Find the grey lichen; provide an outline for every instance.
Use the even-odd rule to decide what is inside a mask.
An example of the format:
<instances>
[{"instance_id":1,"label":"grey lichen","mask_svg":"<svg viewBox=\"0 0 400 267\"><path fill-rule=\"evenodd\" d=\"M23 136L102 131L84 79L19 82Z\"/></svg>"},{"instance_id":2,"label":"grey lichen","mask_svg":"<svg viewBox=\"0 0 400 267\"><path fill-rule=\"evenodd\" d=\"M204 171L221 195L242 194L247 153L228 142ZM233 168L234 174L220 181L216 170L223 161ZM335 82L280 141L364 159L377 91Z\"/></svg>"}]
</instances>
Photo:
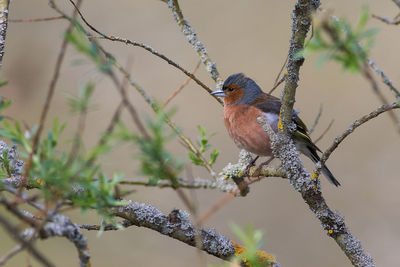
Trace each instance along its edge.
<instances>
[{"instance_id":1,"label":"grey lichen","mask_svg":"<svg viewBox=\"0 0 400 267\"><path fill-rule=\"evenodd\" d=\"M295 145L292 139L287 135L279 134L275 133L269 124L268 124L263 116L256 119L262 126L264 130L269 134L270 140L272 150L274 157L279 158L281 161L283 169L285 169L288 176L290 182L294 188L298 191L307 190L311 188L314 188L315 184L310 183L310 176L308 172L304 168Z\"/></svg>"},{"instance_id":2,"label":"grey lichen","mask_svg":"<svg viewBox=\"0 0 400 267\"><path fill-rule=\"evenodd\" d=\"M196 228L189 219L189 214L185 211L177 209L172 210L168 216L164 215L161 211L150 205L130 201L128 205L122 207L114 208L114 213L119 216L128 220L134 225L145 227L155 230L192 246L196 246L195 242ZM202 245L202 249L208 253L216 256L220 258L227 259L234 255L234 247L232 242L226 237L215 232L215 230L205 229L198 229L201 234Z\"/></svg>"},{"instance_id":3,"label":"grey lichen","mask_svg":"<svg viewBox=\"0 0 400 267\"><path fill-rule=\"evenodd\" d=\"M55 215L51 217L50 222L46 223L39 233L40 238L47 238L57 236L61 237L65 237L74 244L78 251L80 262L80 266L85 267L90 266L89 259L90 261L90 256L87 245L87 240L82 234L80 229L78 225L71 222L68 217L61 215Z\"/></svg>"},{"instance_id":4,"label":"grey lichen","mask_svg":"<svg viewBox=\"0 0 400 267\"><path fill-rule=\"evenodd\" d=\"M205 66L207 71L211 74L212 79L216 82L217 89L221 88L223 82L217 69L216 63L212 61L207 52L205 45L198 39L196 31L192 28L187 20L183 16L182 11L181 11L177 0L169 0L165 1L172 12L175 20L180 27L182 32L187 40L198 54L201 60Z\"/></svg>"},{"instance_id":5,"label":"grey lichen","mask_svg":"<svg viewBox=\"0 0 400 267\"><path fill-rule=\"evenodd\" d=\"M15 145L11 146L11 147L7 145L4 141L0 140L0 154L1 156L6 155L8 156L9 166L10 172L11 170L11 177L4 179L2 179L2 183L10 186L15 188L19 186L21 182L22 175L24 171L24 163L23 161L19 159L19 156L16 149L18 147Z\"/></svg>"},{"instance_id":6,"label":"grey lichen","mask_svg":"<svg viewBox=\"0 0 400 267\"><path fill-rule=\"evenodd\" d=\"M5 44L6 35L8 24L9 4L10 0L3 0L1 1L0 2L0 69L2 66L3 58L4 54Z\"/></svg>"}]
</instances>

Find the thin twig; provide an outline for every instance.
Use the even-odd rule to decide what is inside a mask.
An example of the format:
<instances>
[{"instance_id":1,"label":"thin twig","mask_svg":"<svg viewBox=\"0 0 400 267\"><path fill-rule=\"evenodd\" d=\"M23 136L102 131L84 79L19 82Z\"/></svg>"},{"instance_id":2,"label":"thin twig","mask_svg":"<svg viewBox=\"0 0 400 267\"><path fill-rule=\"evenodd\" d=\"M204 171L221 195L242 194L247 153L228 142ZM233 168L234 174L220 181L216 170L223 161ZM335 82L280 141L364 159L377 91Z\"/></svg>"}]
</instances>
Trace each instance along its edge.
<instances>
[{"instance_id":1,"label":"thin twig","mask_svg":"<svg viewBox=\"0 0 400 267\"><path fill-rule=\"evenodd\" d=\"M230 192L228 193L227 193L218 201L210 208L198 219L198 223L200 224L204 224L208 219L231 200L235 197L235 193L234 192Z\"/></svg>"},{"instance_id":2,"label":"thin twig","mask_svg":"<svg viewBox=\"0 0 400 267\"><path fill-rule=\"evenodd\" d=\"M373 91L381 102L383 104L389 105L389 103L385 96L381 91L378 84L373 76L369 67L369 63L366 58L362 63L360 67L360 72L365 79L369 82ZM334 43L339 43L339 37L336 31L329 22L328 19L322 20L322 27L329 36ZM398 119L393 111L389 111L389 115L398 131L400 134L400 124ZM350 49L341 43L337 48L338 49L346 52ZM362 47L358 43L358 49L362 51ZM338 19L335 17L331 17L335 20Z\"/></svg>"},{"instance_id":3,"label":"thin twig","mask_svg":"<svg viewBox=\"0 0 400 267\"><path fill-rule=\"evenodd\" d=\"M247 179L245 179L239 184L237 188L227 193L218 201L207 210L199 219L198 224L204 224L206 220L207 220L220 209L225 205L230 202L233 198L240 195L244 197L247 193L247 187L252 184L259 181L263 178L270 177L274 176L282 178L288 178L283 173L279 173L278 174L279 170L274 170L277 171L276 175L271 176L265 173L272 171L268 168L261 168L252 167L249 171L249 177L243 177Z\"/></svg>"},{"instance_id":4,"label":"thin twig","mask_svg":"<svg viewBox=\"0 0 400 267\"><path fill-rule=\"evenodd\" d=\"M275 79L274 84L273 88L274 87L277 87L279 79L279 78L284 70L286 66L288 59L288 55L287 55L283 64L281 67L281 68ZM286 75L287 75L287 73L283 74Z\"/></svg>"},{"instance_id":5,"label":"thin twig","mask_svg":"<svg viewBox=\"0 0 400 267\"><path fill-rule=\"evenodd\" d=\"M180 87L166 100L162 106L163 108L175 97L182 91L184 87L188 85L191 79L189 76ZM194 75L200 66L201 65L201 61L200 60L192 71L192 75L193 73Z\"/></svg>"},{"instance_id":6,"label":"thin twig","mask_svg":"<svg viewBox=\"0 0 400 267\"><path fill-rule=\"evenodd\" d=\"M316 139L315 139L313 143L315 144L319 142L325 135L330 129L334 122L334 119L332 119L328 126L320 136Z\"/></svg>"},{"instance_id":7,"label":"thin twig","mask_svg":"<svg viewBox=\"0 0 400 267\"><path fill-rule=\"evenodd\" d=\"M105 131L97 143L96 147L100 147L105 145L114 130L115 126L118 122L120 118L121 113L124 106L124 104L122 100L116 109ZM90 155L87 161L87 164L90 165L94 162L97 156L97 154L95 153Z\"/></svg>"},{"instance_id":8,"label":"thin twig","mask_svg":"<svg viewBox=\"0 0 400 267\"><path fill-rule=\"evenodd\" d=\"M71 3L75 8L83 21L90 29L98 34L107 40L120 42L131 45L135 46L140 47L157 56L164 60L169 64L173 66L181 71L186 75L196 82L199 85L204 88L207 92L211 93L213 91L212 90L191 73L186 70L178 64L173 61L166 56L156 51L156 50L149 46L145 44L136 41L114 36L110 36L105 34L101 32L96 28L88 22L79 9L72 0L69 0ZM218 102L222 103L222 102L218 97L214 96L213 96Z\"/></svg>"},{"instance_id":9,"label":"thin twig","mask_svg":"<svg viewBox=\"0 0 400 267\"><path fill-rule=\"evenodd\" d=\"M314 172L315 174L319 175L320 171L320 170L332 153L346 137L353 133L355 129L356 129L365 123L385 112L395 109L400 108L400 104L398 103L394 103L390 105L382 105L377 109L355 121L339 136L335 138L333 143L325 150L321 157L320 163L318 167Z\"/></svg>"},{"instance_id":10,"label":"thin twig","mask_svg":"<svg viewBox=\"0 0 400 267\"><path fill-rule=\"evenodd\" d=\"M38 22L42 22L55 20L64 19L64 16L58 16L54 17L41 18L31 19L11 19L8 21L15 23L23 23Z\"/></svg>"},{"instance_id":11,"label":"thin twig","mask_svg":"<svg viewBox=\"0 0 400 267\"><path fill-rule=\"evenodd\" d=\"M28 242L19 235L19 230L13 225L4 217L0 214L0 222L6 230L13 238L14 239L30 252L37 260L45 266L49 267L53 267L56 266L52 263L43 255L29 242Z\"/></svg>"},{"instance_id":12,"label":"thin twig","mask_svg":"<svg viewBox=\"0 0 400 267\"><path fill-rule=\"evenodd\" d=\"M308 133L311 135L314 131L319 122L319 120L322 114L323 110L323 106L324 105L320 104L319 110L317 115L315 119L313 124Z\"/></svg>"},{"instance_id":13,"label":"thin twig","mask_svg":"<svg viewBox=\"0 0 400 267\"><path fill-rule=\"evenodd\" d=\"M0 266L3 265L4 265L8 262L7 261L20 252L24 249L24 246L21 244L19 244L16 246L10 251L0 259Z\"/></svg>"},{"instance_id":14,"label":"thin twig","mask_svg":"<svg viewBox=\"0 0 400 267\"><path fill-rule=\"evenodd\" d=\"M400 99L400 94L399 90L394 87L391 80L387 77L383 71L377 67L376 63L371 59L368 60L368 61L373 70L380 76L382 80L390 89L395 95L395 96L399 101Z\"/></svg>"},{"instance_id":15,"label":"thin twig","mask_svg":"<svg viewBox=\"0 0 400 267\"><path fill-rule=\"evenodd\" d=\"M202 160L204 166L213 177L215 177L216 173L208 162L199 151L195 145L184 135L183 136L182 132L172 120L165 114L165 121L167 124L177 135L183 142L188 149L192 152L199 158ZM152 98L152 97L148 95L145 91L140 85L136 83L129 73L115 60L114 64L121 73L128 79L130 84L136 89L155 112L159 112L160 108Z\"/></svg>"},{"instance_id":16,"label":"thin twig","mask_svg":"<svg viewBox=\"0 0 400 267\"><path fill-rule=\"evenodd\" d=\"M195 145L185 136L183 135L181 131L169 118L165 113L165 121L178 136L183 142L188 149L193 152L196 156L202 160L204 166L209 172L215 178L216 173L208 162L199 151ZM128 79L130 84L140 93L145 100L152 108L156 113L161 109L152 98L145 92L143 88L138 85L133 79L129 73L116 61L114 61L114 66ZM56 5L53 0L49 0L52 4L51 6L58 12L63 15L68 20L72 21L72 19L64 14ZM97 44L98 48L104 53L106 57L111 56L108 52L103 49L99 44ZM89 40L93 37L88 36ZM193 76L189 76L194 80ZM219 102L222 103L221 100L218 99Z\"/></svg>"},{"instance_id":17,"label":"thin twig","mask_svg":"<svg viewBox=\"0 0 400 267\"><path fill-rule=\"evenodd\" d=\"M392 19L386 18L388 17L383 17L376 15L372 14L372 17L381 21L387 24L392 25L399 25L400 23L400 17L399 19L397 15L396 18Z\"/></svg>"},{"instance_id":18,"label":"thin twig","mask_svg":"<svg viewBox=\"0 0 400 267\"><path fill-rule=\"evenodd\" d=\"M389 105L389 103L388 101L379 88L377 83L373 76L372 75L370 70L368 67L368 63L366 62L364 62L363 74L365 78L369 81L373 90L377 96L384 105ZM389 110L389 112L388 113L399 133L400 133L400 125L399 120L393 110Z\"/></svg>"},{"instance_id":19,"label":"thin twig","mask_svg":"<svg viewBox=\"0 0 400 267\"><path fill-rule=\"evenodd\" d=\"M272 93L275 89L279 87L280 84L284 82L286 77L287 77L287 73L285 73L280 79L275 82L275 84L268 93L268 94L272 94Z\"/></svg>"},{"instance_id":20,"label":"thin twig","mask_svg":"<svg viewBox=\"0 0 400 267\"><path fill-rule=\"evenodd\" d=\"M30 151L28 159L25 167L25 171L21 185L19 191L19 196L23 188L26 184L27 178L29 174L33 160L33 156L36 152L42 130L43 130L45 121L47 116L54 93L58 79L61 67L63 62L67 47L68 43L67 39L64 39L61 46L56 62L53 74L49 87L44 105L42 109L39 121L39 125L37 130L33 138L31 151ZM70 33L74 27L72 20L76 17L77 11L74 10L71 21L68 26L66 30L66 34ZM78 0L76 5L78 8L81 4L82 0Z\"/></svg>"}]
</instances>

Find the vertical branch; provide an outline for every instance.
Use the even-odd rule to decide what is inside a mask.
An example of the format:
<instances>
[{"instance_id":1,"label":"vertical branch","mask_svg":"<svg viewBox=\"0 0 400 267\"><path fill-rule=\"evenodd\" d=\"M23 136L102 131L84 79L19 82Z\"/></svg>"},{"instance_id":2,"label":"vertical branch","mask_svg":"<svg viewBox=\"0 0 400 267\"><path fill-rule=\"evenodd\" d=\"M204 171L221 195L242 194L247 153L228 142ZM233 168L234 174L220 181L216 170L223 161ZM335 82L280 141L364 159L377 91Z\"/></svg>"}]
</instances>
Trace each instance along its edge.
<instances>
[{"instance_id":1,"label":"vertical branch","mask_svg":"<svg viewBox=\"0 0 400 267\"><path fill-rule=\"evenodd\" d=\"M310 175L305 169L300 159L295 145L291 137L291 133L295 129L292 122L293 111L296 89L298 85L300 67L304 63L304 58L299 58L298 53L304 48L304 41L311 25L311 12L315 10L320 4L319 0L298 0L293 11L292 16L293 21L287 68L288 74L283 92L281 107L278 126L279 130L277 134L272 130L268 123L265 122L265 118L260 117L258 120L270 137L271 141L271 147L275 157L279 158L283 167L286 171L290 182L295 189L301 194L303 199L307 204L316 217L320 220L322 226L327 232L329 236L333 238L343 251L354 266L363 267L371 267L375 266L372 257L364 251L360 241L353 235L347 227L343 217L337 212L330 209L322 195L319 182L313 174L310 180Z\"/></svg>"},{"instance_id":2,"label":"vertical branch","mask_svg":"<svg viewBox=\"0 0 400 267\"><path fill-rule=\"evenodd\" d=\"M292 36L290 40L290 46L288 56L287 70L288 74L283 91L281 111L280 110L279 128L283 133L288 134L288 126L292 123L293 105L294 107L296 89L298 85L299 73L300 68L304 61L304 57L299 57L298 54L304 47L305 38L310 28L312 22L311 13L313 11L320 5L319 0L299 0L296 4L292 14L293 23L292 26Z\"/></svg>"},{"instance_id":3,"label":"vertical branch","mask_svg":"<svg viewBox=\"0 0 400 267\"><path fill-rule=\"evenodd\" d=\"M39 125L36 133L34 136L32 143L32 149L30 152L21 184L20 191L21 192L26 183L27 178L32 164L33 159L33 155L38 146L41 133L43 129L44 125L50 106L54 93L58 79L61 67L63 62L67 47L68 42L65 38L62 43L60 51L58 55L53 75L52 79L50 83L44 106L43 106L39 121ZM71 21L66 29L66 33L72 32L73 28L73 21ZM80 7L82 0L78 0L76 5ZM76 9L73 12L73 19L77 14Z\"/></svg>"},{"instance_id":4,"label":"vertical branch","mask_svg":"<svg viewBox=\"0 0 400 267\"><path fill-rule=\"evenodd\" d=\"M6 34L8 23L9 6L10 0L0 0L0 69L2 66L3 58L4 54L5 44Z\"/></svg>"}]
</instances>

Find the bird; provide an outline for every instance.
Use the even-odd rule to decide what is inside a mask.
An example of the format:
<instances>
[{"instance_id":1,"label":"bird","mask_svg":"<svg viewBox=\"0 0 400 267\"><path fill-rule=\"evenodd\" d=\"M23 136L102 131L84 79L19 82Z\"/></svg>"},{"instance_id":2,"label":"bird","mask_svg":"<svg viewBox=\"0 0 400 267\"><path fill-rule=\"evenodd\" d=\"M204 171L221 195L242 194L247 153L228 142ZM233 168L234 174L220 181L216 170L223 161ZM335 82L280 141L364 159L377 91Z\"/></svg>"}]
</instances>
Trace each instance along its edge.
<instances>
[{"instance_id":1,"label":"bird","mask_svg":"<svg viewBox=\"0 0 400 267\"><path fill-rule=\"evenodd\" d=\"M258 117L262 116L272 129L276 132L278 131L279 114L281 106L281 99L266 93L258 86L256 82L242 73L238 73L231 75L225 80L221 89L212 92L211 94L218 97L223 97L224 108L223 117L226 128L230 136L238 147L256 155L256 157L251 164L253 165L259 156L268 156L273 159L272 151L268 134L257 120ZM307 127L299 117L297 111L293 112L293 121L296 125L296 130L291 136L298 151L308 157L315 163L319 162L320 158L316 151L322 152L312 141L308 133ZM324 165L321 170L330 183L336 186L340 186L339 182L333 175L329 169Z\"/></svg>"}]
</instances>

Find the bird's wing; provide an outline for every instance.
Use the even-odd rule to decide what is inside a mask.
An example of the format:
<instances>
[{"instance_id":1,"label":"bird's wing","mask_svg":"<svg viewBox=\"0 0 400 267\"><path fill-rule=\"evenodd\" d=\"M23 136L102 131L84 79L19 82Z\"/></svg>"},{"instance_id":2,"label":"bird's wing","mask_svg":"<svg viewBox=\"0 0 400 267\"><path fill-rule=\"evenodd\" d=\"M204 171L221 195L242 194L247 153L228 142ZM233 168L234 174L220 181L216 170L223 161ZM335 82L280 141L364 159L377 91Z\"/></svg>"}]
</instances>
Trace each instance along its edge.
<instances>
[{"instance_id":1,"label":"bird's wing","mask_svg":"<svg viewBox=\"0 0 400 267\"><path fill-rule=\"evenodd\" d=\"M280 110L281 106L281 102L280 99L274 96L265 93L261 93L251 105L257 108L266 113L271 113L279 115Z\"/></svg>"},{"instance_id":2,"label":"bird's wing","mask_svg":"<svg viewBox=\"0 0 400 267\"><path fill-rule=\"evenodd\" d=\"M281 106L281 102L279 98L265 93L264 93L257 97L257 98L251 105L257 108L266 113L271 113L279 115L280 110ZM295 122L297 129L293 136L295 140L301 141L309 146L314 150L321 151L312 141L308 134L308 130L304 122L298 117L297 112L293 112L293 121Z\"/></svg>"}]
</instances>

